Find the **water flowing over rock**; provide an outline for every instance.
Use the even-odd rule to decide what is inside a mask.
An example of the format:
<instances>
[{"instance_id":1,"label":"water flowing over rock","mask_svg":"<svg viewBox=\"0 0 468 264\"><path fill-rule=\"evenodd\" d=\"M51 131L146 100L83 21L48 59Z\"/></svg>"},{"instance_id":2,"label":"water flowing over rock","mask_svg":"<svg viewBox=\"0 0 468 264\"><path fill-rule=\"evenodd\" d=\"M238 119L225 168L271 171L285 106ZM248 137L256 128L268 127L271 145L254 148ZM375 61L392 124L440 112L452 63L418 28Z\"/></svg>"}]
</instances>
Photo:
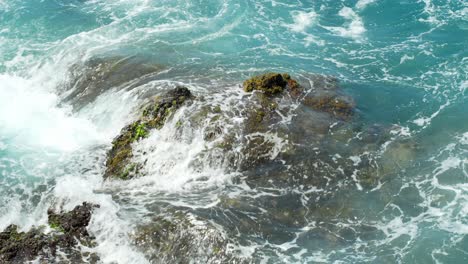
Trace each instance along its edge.
<instances>
[{"instance_id":1,"label":"water flowing over rock","mask_svg":"<svg viewBox=\"0 0 468 264\"><path fill-rule=\"evenodd\" d=\"M101 94L113 88L118 89L126 89L128 90L151 80L160 72L166 68L164 66L148 62L143 58L132 56L126 57L113 56L109 57L95 57L80 63L76 63L70 67L69 81L61 88L62 92L61 96L63 101L73 106L75 111L93 101Z\"/></svg>"},{"instance_id":2,"label":"water flowing over rock","mask_svg":"<svg viewBox=\"0 0 468 264\"><path fill-rule=\"evenodd\" d=\"M108 158L106 164L105 178L113 177L123 179L129 179L138 176L140 164L132 163L133 152L132 149L132 144L137 141L148 136L148 133L153 129L160 129L168 118L188 100L193 98L191 93L186 87L178 87L160 96L153 98L151 103L145 107L139 119L122 129L121 134L113 140L111 149L108 154Z\"/></svg>"},{"instance_id":3,"label":"water flowing over rock","mask_svg":"<svg viewBox=\"0 0 468 264\"><path fill-rule=\"evenodd\" d=\"M182 140L187 136L190 142L199 131L202 135L203 149L195 155L188 166L195 171L222 169L226 173L235 173L240 176L232 179L236 183L244 183L251 190L269 192L265 196L235 195L220 195L217 204L205 209L178 208L177 213L164 212L147 222L138 224L132 239L135 245L151 261L162 261L170 263L189 263L192 258L204 263L237 263L248 260L236 258L231 245L248 246L238 241L260 238L280 245L296 238L306 244L308 238L318 241L325 241L331 245L343 245L358 240L359 232L368 232L379 237L379 231L369 226L356 225L348 229L325 223L358 217L360 213L343 207L347 199L353 199L355 187L371 189L393 173L389 166L376 166L375 157L363 153L378 151L379 146L392 138L392 128L381 126L364 126L357 122L359 116L353 99L342 92L336 78L319 75L308 76L306 80L294 80L289 74L269 73L254 77L246 81L240 94L206 94L194 97L187 88L180 87L154 99L152 103L142 107L140 118L124 128L114 142L108 157L106 178L132 179L145 174L141 172L147 164L135 162L133 144L147 137L152 130L158 134L163 127L169 140ZM413 153L396 142L387 149L388 162L403 162L394 157L404 153L409 158ZM140 162L155 149L145 148L136 153ZM306 232L300 230L315 220L319 224L313 230ZM332 236L327 233L331 230L343 236ZM164 177L159 170L152 177ZM178 118L171 121L171 126L167 126L169 118ZM178 116L172 115L177 110ZM144 144L155 144L149 141Z\"/></svg>"},{"instance_id":4,"label":"water flowing over rock","mask_svg":"<svg viewBox=\"0 0 468 264\"><path fill-rule=\"evenodd\" d=\"M221 232L209 223L195 220L191 220L191 216L182 213L178 213L166 218L158 217L154 218L152 222L138 226L133 236L135 246L144 252L150 262L181 263L249 263L247 260L235 257L229 251L229 241L226 235Z\"/></svg>"}]
</instances>

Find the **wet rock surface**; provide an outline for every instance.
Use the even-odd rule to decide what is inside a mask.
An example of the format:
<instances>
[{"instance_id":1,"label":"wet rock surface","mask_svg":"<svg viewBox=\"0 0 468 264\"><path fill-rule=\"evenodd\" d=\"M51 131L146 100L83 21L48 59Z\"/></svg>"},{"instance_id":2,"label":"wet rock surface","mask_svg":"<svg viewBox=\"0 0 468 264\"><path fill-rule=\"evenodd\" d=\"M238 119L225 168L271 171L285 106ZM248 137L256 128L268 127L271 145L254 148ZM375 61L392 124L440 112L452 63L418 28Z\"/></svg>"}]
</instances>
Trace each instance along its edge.
<instances>
[{"instance_id":1,"label":"wet rock surface","mask_svg":"<svg viewBox=\"0 0 468 264\"><path fill-rule=\"evenodd\" d=\"M285 89L288 84L288 80L290 79L289 75L285 74L275 73L266 73L266 74L255 76L243 82L243 87L245 92L251 92L255 90L264 92L265 94L272 95L281 93Z\"/></svg>"},{"instance_id":2,"label":"wet rock surface","mask_svg":"<svg viewBox=\"0 0 468 264\"><path fill-rule=\"evenodd\" d=\"M48 210L48 222L52 231L45 234L45 227L34 227L30 230L26 232L19 231L17 225L10 225L4 231L0 233L0 263L24 263L28 261L37 260L41 263L97 263L99 259L96 254L83 252L80 250L80 246L91 247L95 245L94 238L85 230L90 221L92 210L98 206L87 203L83 203L82 205L76 206L71 212L57 213L52 210Z\"/></svg>"},{"instance_id":3,"label":"wet rock surface","mask_svg":"<svg viewBox=\"0 0 468 264\"><path fill-rule=\"evenodd\" d=\"M162 65L160 65L147 61L143 58L132 56L126 57L113 56L109 57L98 57L92 58L82 63L78 63L71 66L69 80L66 85L62 88L63 91L61 97L63 97L62 101L67 103L73 106L74 110L78 110L89 103L93 101L101 94L113 88L118 89L131 89L151 80L160 72L166 68Z\"/></svg>"},{"instance_id":4,"label":"wet rock surface","mask_svg":"<svg viewBox=\"0 0 468 264\"><path fill-rule=\"evenodd\" d=\"M307 81L294 79L287 74L269 73L248 79L243 85L244 92L220 100L215 93L198 97L188 105L172 124L174 137L183 140L184 134L191 138L200 131L205 148L189 164L195 173L211 169L221 169L226 173L234 173L232 190L220 195L216 205L198 209L179 207L181 214L165 214L137 227L134 239L136 247L141 250L152 262L189 263L193 258L205 263L240 263L229 246L231 237L240 246L248 248L249 244L245 241L269 241L272 253L283 250L281 246L291 241L304 246L316 243L325 243L330 247L342 246L383 236L377 228L360 223L352 223L348 227L334 224L363 217L362 212L347 206L348 201L361 199L359 190L368 191L395 177L395 164L406 166L417 148L414 143L393 141L394 128L381 125L360 124L355 102L340 89L336 78L318 75L308 76ZM161 128L171 113L192 96L188 90L179 88L145 107L140 119L122 130L122 134L115 139L108 160L106 176L128 179L138 176L140 165L132 163L132 143L147 136L149 130ZM387 203L392 197L376 197L375 203ZM187 216L188 211L198 221L192 222ZM388 142L387 149L381 149ZM244 186L240 191L236 186Z\"/></svg>"},{"instance_id":5,"label":"wet rock surface","mask_svg":"<svg viewBox=\"0 0 468 264\"><path fill-rule=\"evenodd\" d=\"M163 96L158 96L152 99L150 104L145 107L139 119L122 129L120 135L113 140L111 149L108 154L106 165L105 178L117 178L126 180L138 176L141 164L132 162L133 153L132 144L137 141L148 136L149 132L153 129L160 129L168 118L188 100L192 100L193 96L187 88L183 87L178 87L167 92Z\"/></svg>"},{"instance_id":6,"label":"wet rock surface","mask_svg":"<svg viewBox=\"0 0 468 264\"><path fill-rule=\"evenodd\" d=\"M300 150L313 145L319 147L330 134L330 128L334 126L345 129L349 121L354 118L356 105L350 97L343 94L339 88L337 79L329 76L313 75L307 80L298 81L285 73L269 73L256 76L244 82L244 91L253 91L242 112L245 121L243 130L235 145L241 146L242 160L239 164L241 170L249 175L257 175L265 167L270 167L279 162L287 163L299 155L311 156L310 150L305 152Z\"/></svg>"},{"instance_id":7,"label":"wet rock surface","mask_svg":"<svg viewBox=\"0 0 468 264\"><path fill-rule=\"evenodd\" d=\"M303 102L306 106L310 106L315 110L326 112L331 114L338 118L345 119L350 119L353 114L353 110L354 106L351 103L339 98L335 96L321 96L319 97L306 97Z\"/></svg>"},{"instance_id":8,"label":"wet rock surface","mask_svg":"<svg viewBox=\"0 0 468 264\"><path fill-rule=\"evenodd\" d=\"M228 239L225 234L218 230L212 225L204 221L197 220L192 216L182 213L177 213L170 216L160 217L154 218L152 222L138 226L133 236L133 240L136 247L142 251L150 262L155 263L163 262L166 263L249 263L244 259L238 258L229 253L229 248Z\"/></svg>"}]
</instances>

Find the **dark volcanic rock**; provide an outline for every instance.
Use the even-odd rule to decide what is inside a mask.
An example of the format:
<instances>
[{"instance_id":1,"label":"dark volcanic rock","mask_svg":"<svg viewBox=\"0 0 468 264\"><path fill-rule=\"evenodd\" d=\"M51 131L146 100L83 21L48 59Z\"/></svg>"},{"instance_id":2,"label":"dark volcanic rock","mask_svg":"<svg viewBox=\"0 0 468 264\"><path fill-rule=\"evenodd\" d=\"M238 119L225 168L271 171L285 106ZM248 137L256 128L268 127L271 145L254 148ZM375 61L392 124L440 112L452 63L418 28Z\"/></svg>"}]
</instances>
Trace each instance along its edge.
<instances>
[{"instance_id":1,"label":"dark volcanic rock","mask_svg":"<svg viewBox=\"0 0 468 264\"><path fill-rule=\"evenodd\" d=\"M40 229L33 229L28 232L18 232L18 227L15 225L10 225L4 231L0 233L0 263L22 263L31 260L35 259L40 253L44 253L44 248L48 245L48 241L47 236L42 233Z\"/></svg>"},{"instance_id":2,"label":"dark volcanic rock","mask_svg":"<svg viewBox=\"0 0 468 264\"><path fill-rule=\"evenodd\" d=\"M91 218L91 213L92 209L97 206L87 203L83 203L83 204L75 207L72 211L64 213L57 213L50 209L48 211L48 219L49 225L53 228L57 228L67 234L75 236L81 236L85 237L89 236L86 228Z\"/></svg>"},{"instance_id":3,"label":"dark volcanic rock","mask_svg":"<svg viewBox=\"0 0 468 264\"><path fill-rule=\"evenodd\" d=\"M138 175L141 164L132 163L131 159L133 156L132 143L148 136L149 131L153 129L160 129L168 118L186 101L193 98L191 93L186 87L178 87L159 97L155 97L152 101L144 110L140 118L136 121L122 129L121 134L113 140L111 149L108 154L104 178L111 178L129 179Z\"/></svg>"},{"instance_id":4,"label":"dark volcanic rock","mask_svg":"<svg viewBox=\"0 0 468 264\"><path fill-rule=\"evenodd\" d=\"M86 228L90 221L92 209L98 206L86 203L75 207L72 211L63 213L56 213L51 210L48 211L49 219L49 225L54 231L48 234L44 233L44 227L34 227L27 232L19 232L17 225L10 225L4 231L0 233L0 263L22 263L38 259L42 263L86 263L84 262L95 263L98 261L98 257L93 254L83 255L78 248L78 242L82 245L90 247L94 245L93 237L88 234ZM57 254L59 250L65 254Z\"/></svg>"}]
</instances>

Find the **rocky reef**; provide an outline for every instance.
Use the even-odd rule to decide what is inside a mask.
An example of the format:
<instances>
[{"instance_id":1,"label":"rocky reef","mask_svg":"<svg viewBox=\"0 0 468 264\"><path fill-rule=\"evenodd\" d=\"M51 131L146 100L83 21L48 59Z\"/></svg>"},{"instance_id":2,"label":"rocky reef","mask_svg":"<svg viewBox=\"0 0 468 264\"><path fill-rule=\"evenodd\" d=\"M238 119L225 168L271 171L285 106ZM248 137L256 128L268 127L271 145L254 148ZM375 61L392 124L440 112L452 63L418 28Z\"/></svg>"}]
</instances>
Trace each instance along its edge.
<instances>
[{"instance_id":1,"label":"rocky reef","mask_svg":"<svg viewBox=\"0 0 468 264\"><path fill-rule=\"evenodd\" d=\"M206 101L197 109L192 109L193 113L186 117L192 125L205 130L205 141L216 141L216 144L233 163L230 167L234 166L239 167L243 170L254 167L259 163L272 159L271 154L275 146L271 140L266 139L264 135L273 133L293 145L301 141L294 142L295 139L302 138L309 141L308 135L316 136L317 132L323 134L333 122L350 120L354 113L354 103L348 98L337 92L335 79L315 76L314 80L318 85L312 90L301 85L287 73L268 73L255 76L243 82L244 91L254 93L238 104L246 106L240 110L240 118L244 119L242 131L226 133L222 132L222 123L218 121L228 122L232 114L221 110L220 105L212 105ZM147 136L152 129L160 129L168 118L185 102L194 98L190 91L183 87L178 87L163 95L153 98L150 104L144 107L138 119L122 129L121 133L113 142L107 157L105 178L131 179L140 174L142 164L138 164L132 161L133 153L132 144ZM325 123L316 122L307 127L301 127L296 130L290 129L297 123L303 124L307 117L302 117L296 120L292 126L281 125L285 116L290 116L292 112L302 112L310 116L310 111L319 112L330 116ZM231 153L234 147L241 147L240 156L235 159L236 153Z\"/></svg>"},{"instance_id":2,"label":"rocky reef","mask_svg":"<svg viewBox=\"0 0 468 264\"><path fill-rule=\"evenodd\" d=\"M267 73L247 79L242 86L244 92L227 103L220 101L216 94L208 94L195 98L186 87L179 87L155 98L142 108L138 119L125 127L114 141L107 160L105 178L115 178L127 180L140 176L144 164L134 162L133 144L149 136L150 131L162 128L178 109L183 105L187 106L173 127L174 137L186 130L191 135L201 131L205 148L190 164L195 171L204 171L204 166L222 168L226 173L234 172L241 176L232 180L244 183L252 190L269 190L273 193L265 197L235 196L220 196L219 203L208 209L181 209L174 213L162 213L148 222L137 225L133 238L134 244L151 262L188 263L194 259L201 263L243 263L229 249L229 238L251 233L255 236L280 245L295 238L299 230L311 222L322 223L298 239L306 244L309 237L334 245L349 243L358 240L358 230L380 234L370 227L357 225L348 229L327 224L329 220L355 219L360 213L344 207L348 199L354 199L356 187L370 189L376 186L393 172L394 163L401 164L412 156L411 144L391 143L383 154L386 162L376 162L381 158L370 155L378 152L381 145L392 140L392 129L381 126L368 126L355 122L358 117L355 101L341 91L336 78L319 75L308 76L307 81L296 80L286 73ZM332 236L328 234L329 230L344 236ZM143 157L148 153L137 153ZM293 189L297 192L284 191ZM237 220L232 221L227 215ZM250 218L255 214L255 221Z\"/></svg>"},{"instance_id":3,"label":"rocky reef","mask_svg":"<svg viewBox=\"0 0 468 264\"><path fill-rule=\"evenodd\" d=\"M131 179L139 174L140 164L135 163L131 160L133 156L132 148L132 144L137 141L148 136L149 132L153 129L159 129L163 126L165 121L179 108L188 100L191 100L193 97L190 91L184 87L178 87L169 91L163 95L153 98L150 103L146 106L141 114L140 118L124 128L122 130L119 136L113 140L111 149L108 154L108 158L106 164L105 178Z\"/></svg>"},{"instance_id":4,"label":"rocky reef","mask_svg":"<svg viewBox=\"0 0 468 264\"><path fill-rule=\"evenodd\" d=\"M24 263L28 261L37 260L41 263L97 263L99 259L96 254L83 252L79 247L92 247L95 245L94 238L86 231L88 226L93 208L99 206L87 203L83 204L75 207L72 211L57 213L50 208L48 212L48 221L51 231L46 233L46 227L42 226L33 228L26 232L19 231L17 225L10 225L4 231L0 233L0 263Z\"/></svg>"},{"instance_id":5,"label":"rocky reef","mask_svg":"<svg viewBox=\"0 0 468 264\"><path fill-rule=\"evenodd\" d=\"M156 217L149 223L138 226L133 236L135 246L142 251L150 262L181 263L249 263L245 260L234 256L229 252L228 243L228 239L225 234L218 230L211 224L197 219L191 220L195 216L178 212L165 217Z\"/></svg>"},{"instance_id":6,"label":"rocky reef","mask_svg":"<svg viewBox=\"0 0 468 264\"><path fill-rule=\"evenodd\" d=\"M298 154L302 145L323 141L323 137L327 135L332 124L339 124L349 121L354 117L355 105L351 98L341 93L336 79L326 76L314 75L310 78L314 85L310 87L303 86L300 81L296 80L286 73L268 73L256 76L245 81L243 85L244 91L254 92L249 98L248 106L244 109L243 114L245 118L243 134L244 142L236 143L243 146L244 162L240 162L242 171L253 169L253 174L257 174L256 168L260 165L273 162L273 158L283 160L289 156ZM284 142L283 147L281 151L276 150L274 140Z\"/></svg>"}]
</instances>

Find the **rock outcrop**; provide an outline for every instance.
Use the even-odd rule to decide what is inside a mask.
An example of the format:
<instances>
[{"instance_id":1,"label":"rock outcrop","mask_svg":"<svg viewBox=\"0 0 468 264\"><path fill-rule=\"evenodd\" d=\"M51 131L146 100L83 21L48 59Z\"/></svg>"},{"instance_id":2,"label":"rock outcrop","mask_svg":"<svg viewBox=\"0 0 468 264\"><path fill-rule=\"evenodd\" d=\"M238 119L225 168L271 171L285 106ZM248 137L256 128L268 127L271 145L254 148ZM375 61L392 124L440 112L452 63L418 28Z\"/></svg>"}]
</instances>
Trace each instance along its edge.
<instances>
[{"instance_id":1,"label":"rock outcrop","mask_svg":"<svg viewBox=\"0 0 468 264\"><path fill-rule=\"evenodd\" d=\"M113 140L111 149L108 154L104 178L116 178L125 180L138 176L141 165L136 163L132 162L133 153L132 148L132 144L137 141L148 136L149 132L154 129L160 129L168 118L188 100L194 97L186 87L178 87L161 96L153 98L151 103L145 107L139 119L122 129L120 135Z\"/></svg>"},{"instance_id":2,"label":"rock outcrop","mask_svg":"<svg viewBox=\"0 0 468 264\"><path fill-rule=\"evenodd\" d=\"M179 263L247 263L249 262L236 257L229 253L228 246L228 240L225 235L208 222L198 220L195 224L189 219L194 217L179 212L169 217L155 217L152 222L137 227L136 231L133 237L135 246L142 251L150 262Z\"/></svg>"},{"instance_id":3,"label":"rock outcrop","mask_svg":"<svg viewBox=\"0 0 468 264\"><path fill-rule=\"evenodd\" d=\"M110 57L98 57L92 58L82 63L77 63L71 66L67 84L62 87L62 93L63 101L73 106L74 110L78 110L96 99L101 94L110 89L131 89L143 83L147 82L164 69L165 67L161 65L155 64L143 58L134 56L127 57L115 56Z\"/></svg>"},{"instance_id":4,"label":"rock outcrop","mask_svg":"<svg viewBox=\"0 0 468 264\"><path fill-rule=\"evenodd\" d=\"M52 210L48 210L48 223L52 231L45 234L45 227L34 227L30 230L26 232L19 232L17 225L10 225L4 231L0 233L0 263L23 263L34 260L38 260L42 263L55 263L61 261L65 263L97 263L99 259L95 254L84 253L80 250L79 245L90 247L95 245L94 238L86 231L91 217L92 209L98 206L87 203L83 203L82 205L76 206L71 212L57 213Z\"/></svg>"}]
</instances>

